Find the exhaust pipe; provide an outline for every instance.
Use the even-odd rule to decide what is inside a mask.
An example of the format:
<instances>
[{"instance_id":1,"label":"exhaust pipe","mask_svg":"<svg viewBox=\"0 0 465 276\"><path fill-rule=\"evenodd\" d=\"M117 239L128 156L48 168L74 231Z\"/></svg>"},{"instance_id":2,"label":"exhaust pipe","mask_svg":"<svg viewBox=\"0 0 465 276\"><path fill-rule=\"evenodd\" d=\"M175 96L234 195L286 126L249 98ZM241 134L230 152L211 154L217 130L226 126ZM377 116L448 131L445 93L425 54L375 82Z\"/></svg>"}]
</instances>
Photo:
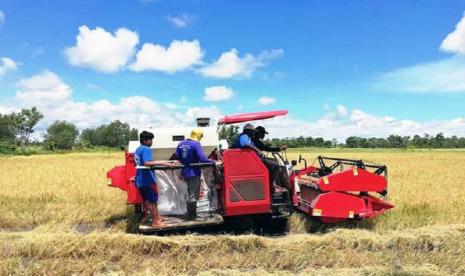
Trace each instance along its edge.
<instances>
[{"instance_id":1,"label":"exhaust pipe","mask_svg":"<svg viewBox=\"0 0 465 276\"><path fill-rule=\"evenodd\" d=\"M197 118L196 120L198 128L199 127L208 127L210 124L210 118L204 117L200 118Z\"/></svg>"}]
</instances>

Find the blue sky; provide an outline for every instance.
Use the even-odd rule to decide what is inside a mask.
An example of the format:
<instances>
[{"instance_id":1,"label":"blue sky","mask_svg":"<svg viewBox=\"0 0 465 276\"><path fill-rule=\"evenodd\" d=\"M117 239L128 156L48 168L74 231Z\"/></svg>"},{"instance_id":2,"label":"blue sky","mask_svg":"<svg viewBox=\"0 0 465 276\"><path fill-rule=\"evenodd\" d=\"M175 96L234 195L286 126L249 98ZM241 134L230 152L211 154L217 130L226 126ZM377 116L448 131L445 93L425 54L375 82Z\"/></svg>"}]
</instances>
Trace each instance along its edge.
<instances>
[{"instance_id":1,"label":"blue sky","mask_svg":"<svg viewBox=\"0 0 465 276\"><path fill-rule=\"evenodd\" d=\"M310 135L341 139L350 135L383 136L393 133L407 135L443 132L447 135L465 135L465 21L460 25L465 9L465 1L295 1L292 5L285 1L168 1L160 0L102 1L25 1L1 0L0 8L0 112L7 112L34 105L38 106L46 116L39 128L43 128L54 120L69 120L83 128L117 119L124 120L135 126L190 124L194 117L207 114L213 117L233 113L275 109L289 109L289 116L267 122L276 136Z\"/></svg>"}]
</instances>

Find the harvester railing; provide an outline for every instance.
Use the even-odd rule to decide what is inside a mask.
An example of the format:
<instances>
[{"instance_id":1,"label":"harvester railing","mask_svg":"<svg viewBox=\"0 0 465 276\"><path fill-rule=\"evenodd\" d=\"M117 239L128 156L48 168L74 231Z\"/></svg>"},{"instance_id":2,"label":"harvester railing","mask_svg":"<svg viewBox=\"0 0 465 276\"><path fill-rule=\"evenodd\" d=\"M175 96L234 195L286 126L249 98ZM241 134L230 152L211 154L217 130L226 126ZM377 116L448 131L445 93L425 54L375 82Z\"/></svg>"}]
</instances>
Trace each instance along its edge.
<instances>
[{"instance_id":1,"label":"harvester railing","mask_svg":"<svg viewBox=\"0 0 465 276\"><path fill-rule=\"evenodd\" d=\"M367 163L362 160L347 159L341 158L326 157L322 156L318 156L317 159L320 165L320 168L324 168L329 169L332 171L338 167L345 165L354 166L358 168L365 169L369 168L372 169L376 169L372 172L378 175L384 174L385 177L387 177L387 166L379 164ZM330 161L334 161L334 163L328 166L325 160Z\"/></svg>"},{"instance_id":2,"label":"harvester railing","mask_svg":"<svg viewBox=\"0 0 465 276\"><path fill-rule=\"evenodd\" d=\"M145 166L137 166L136 169L142 169L161 170L174 170L181 169L185 167L185 165L180 164L178 165L169 166L165 165ZM210 167L214 167L218 165L215 163L193 163L188 166L190 167L203 168Z\"/></svg>"}]
</instances>

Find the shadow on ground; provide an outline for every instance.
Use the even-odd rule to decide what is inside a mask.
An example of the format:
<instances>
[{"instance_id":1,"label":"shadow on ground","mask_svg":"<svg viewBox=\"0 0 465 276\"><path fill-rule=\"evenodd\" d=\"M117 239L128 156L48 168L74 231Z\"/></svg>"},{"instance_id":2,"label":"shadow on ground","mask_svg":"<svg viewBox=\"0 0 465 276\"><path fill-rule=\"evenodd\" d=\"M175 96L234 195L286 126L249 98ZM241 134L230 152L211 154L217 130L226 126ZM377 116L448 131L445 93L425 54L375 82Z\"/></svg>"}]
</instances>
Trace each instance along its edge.
<instances>
[{"instance_id":1,"label":"shadow on ground","mask_svg":"<svg viewBox=\"0 0 465 276\"><path fill-rule=\"evenodd\" d=\"M287 219L276 219L272 220L265 217L253 216L230 218L225 219L225 223L220 225L203 226L186 229L182 229L168 230L157 232L156 235L180 235L196 233L197 234L220 235L225 234L232 235L255 234L265 236L282 236L291 233L303 233L324 234L339 229L362 229L373 230L376 224L376 219L372 220L356 221L349 221L330 224L325 224L315 218L309 217L301 213L297 212L292 215L298 217L296 224L294 217ZM105 222L105 228L111 228L118 223L126 223L125 232L130 233L137 234L139 224L142 219L142 215L134 212L133 208L128 207L125 214L114 215L108 218Z\"/></svg>"},{"instance_id":2,"label":"shadow on ground","mask_svg":"<svg viewBox=\"0 0 465 276\"><path fill-rule=\"evenodd\" d=\"M125 231L128 233L137 233L139 223L142 219L142 214L135 213L133 208L130 208L129 205L126 209L126 213L125 214L121 214L113 215L106 219L105 222L105 227L106 229L111 228L117 224L121 223L122 222L126 224Z\"/></svg>"}]
</instances>

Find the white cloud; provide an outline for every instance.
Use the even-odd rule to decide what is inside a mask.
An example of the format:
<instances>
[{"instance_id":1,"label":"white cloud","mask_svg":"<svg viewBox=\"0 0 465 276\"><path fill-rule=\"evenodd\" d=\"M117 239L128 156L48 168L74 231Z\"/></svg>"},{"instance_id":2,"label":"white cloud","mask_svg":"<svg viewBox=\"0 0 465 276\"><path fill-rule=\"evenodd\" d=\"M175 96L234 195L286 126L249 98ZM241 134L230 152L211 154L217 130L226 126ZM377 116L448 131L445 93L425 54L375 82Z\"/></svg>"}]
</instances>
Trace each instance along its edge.
<instances>
[{"instance_id":1,"label":"white cloud","mask_svg":"<svg viewBox=\"0 0 465 276\"><path fill-rule=\"evenodd\" d=\"M440 46L440 48L442 51L461 55L465 54L465 16L462 17L462 18L456 26L455 30L447 35Z\"/></svg>"},{"instance_id":2,"label":"white cloud","mask_svg":"<svg viewBox=\"0 0 465 276\"><path fill-rule=\"evenodd\" d=\"M337 111L340 116L346 117L348 114L348 112L346 108L342 105L337 105Z\"/></svg>"},{"instance_id":3,"label":"white cloud","mask_svg":"<svg viewBox=\"0 0 465 276\"><path fill-rule=\"evenodd\" d=\"M49 71L45 70L39 74L31 77L23 79L18 82L19 90L16 94L16 99L24 105L29 106L40 105L43 109L47 109L59 107L61 104L69 99L72 91L70 87L63 82L57 75Z\"/></svg>"},{"instance_id":4,"label":"white cloud","mask_svg":"<svg viewBox=\"0 0 465 276\"><path fill-rule=\"evenodd\" d=\"M209 101L224 101L229 99L234 95L234 91L230 88L223 86L214 86L212 87L206 87L204 93L204 100Z\"/></svg>"},{"instance_id":5,"label":"white cloud","mask_svg":"<svg viewBox=\"0 0 465 276\"><path fill-rule=\"evenodd\" d=\"M232 49L229 51L221 54L221 55L217 61L202 68L198 71L204 76L218 78L250 77L253 72L258 68L264 66L272 60L283 55L283 49L275 49L268 51L264 51L257 56L248 54L240 58L237 49Z\"/></svg>"},{"instance_id":6,"label":"white cloud","mask_svg":"<svg viewBox=\"0 0 465 276\"><path fill-rule=\"evenodd\" d=\"M163 46L149 43L145 43L140 51L136 54L136 62L131 65L130 68L135 71L152 70L160 71L170 73L185 70L195 65L200 63L203 56L203 52L201 48L198 40L188 41L180 41L174 40L167 49Z\"/></svg>"},{"instance_id":7,"label":"white cloud","mask_svg":"<svg viewBox=\"0 0 465 276\"><path fill-rule=\"evenodd\" d=\"M9 72L13 71L17 69L18 65L15 61L11 59L6 57L2 57L1 59L0 57L0 77L4 76L5 75Z\"/></svg>"},{"instance_id":8,"label":"white cloud","mask_svg":"<svg viewBox=\"0 0 465 276\"><path fill-rule=\"evenodd\" d=\"M3 11L0 10L0 27L5 23L6 19L5 14L4 15Z\"/></svg>"},{"instance_id":9,"label":"white cloud","mask_svg":"<svg viewBox=\"0 0 465 276\"><path fill-rule=\"evenodd\" d=\"M96 126L116 120L127 122L133 127L182 126L193 126L197 117L208 117L216 119L223 115L221 109L214 105L206 107L173 108L170 103L160 103L144 96L135 96L122 98L113 103L104 99L91 102L76 101L72 97L72 89L54 73L49 71L44 71L39 74L22 80L18 82L18 90L14 100L4 103L0 103L0 113L8 113L24 107L36 106L46 116L40 122L37 129L39 132L45 130L49 124L56 120L65 120L76 124L79 129ZM265 126L270 133L270 137L296 137L301 135L305 136L322 137L329 139L336 138L342 141L350 136L377 137L385 137L391 134L410 135L429 133L433 135L442 132L447 136L455 135L460 136L465 136L465 118L461 117L449 120L418 122L411 120L394 118L386 115L374 115L359 109L355 109L350 111L346 109L347 116L337 116L329 110L319 118L313 121L298 119L290 115L254 123Z\"/></svg>"},{"instance_id":10,"label":"white cloud","mask_svg":"<svg viewBox=\"0 0 465 276\"><path fill-rule=\"evenodd\" d=\"M455 30L447 35L440 45L440 50L456 55L439 60L422 63L411 66L402 67L380 75L375 80L374 88L382 91L419 94L432 93L465 93L465 15L456 26Z\"/></svg>"},{"instance_id":11,"label":"white cloud","mask_svg":"<svg viewBox=\"0 0 465 276\"><path fill-rule=\"evenodd\" d=\"M391 92L402 92L418 94L433 93L465 93L465 57L459 56L455 56L445 59L396 69L390 72L384 73L377 77L375 84L375 88L379 90Z\"/></svg>"},{"instance_id":12,"label":"white cloud","mask_svg":"<svg viewBox=\"0 0 465 276\"><path fill-rule=\"evenodd\" d=\"M174 110L174 109L178 109L179 107L179 105L175 103L169 102L165 103L164 105L166 108Z\"/></svg>"},{"instance_id":13,"label":"white cloud","mask_svg":"<svg viewBox=\"0 0 465 276\"><path fill-rule=\"evenodd\" d=\"M16 108L9 106L4 106L0 105L0 114L10 114L8 113L16 112L17 110Z\"/></svg>"},{"instance_id":14,"label":"white cloud","mask_svg":"<svg viewBox=\"0 0 465 276\"><path fill-rule=\"evenodd\" d=\"M449 120L423 122L419 122L403 119L398 119L388 116L379 116L356 109L348 113L348 117L335 117L330 114L326 114L314 121L308 121L295 118L290 115L257 122L254 124L265 126L271 137L294 137L303 136L322 137L326 139L331 139L335 138L343 142L348 136L375 137L386 137L392 134L405 136L422 135L426 133L434 135L440 132L447 136L457 135L458 136L465 136L465 118L456 118Z\"/></svg>"},{"instance_id":15,"label":"white cloud","mask_svg":"<svg viewBox=\"0 0 465 276\"><path fill-rule=\"evenodd\" d=\"M127 122L133 127L180 126L178 125L193 126L196 118L200 116L208 116L215 120L221 116L221 112L217 106L181 108L173 103L160 103L144 96L134 96L122 98L113 103L105 99L89 102L77 101L72 98L72 89L54 73L49 71L44 71L36 75L18 81L18 90L14 99L5 104L0 104L0 113L9 113L24 108L36 106L40 112L44 114L44 119L40 121L37 130L40 132L45 130L49 124L56 120L65 120L74 124L80 129L96 126L116 120Z\"/></svg>"},{"instance_id":16,"label":"white cloud","mask_svg":"<svg viewBox=\"0 0 465 276\"><path fill-rule=\"evenodd\" d=\"M192 127L192 122L197 118L204 117L208 117L212 119L212 120L209 125L213 125L216 124L218 118L219 118L223 115L221 111L217 106L213 105L212 106L206 107L194 107L188 108L184 114L181 115L184 117L184 121L185 125L191 125Z\"/></svg>"},{"instance_id":17,"label":"white cloud","mask_svg":"<svg viewBox=\"0 0 465 276\"><path fill-rule=\"evenodd\" d=\"M120 28L113 34L99 27L91 29L84 25L79 28L79 33L76 38L76 45L65 49L65 54L70 64L77 66L91 68L95 70L107 73L112 73L116 72L127 64L135 52L135 47L139 41L138 34L125 28Z\"/></svg>"},{"instance_id":18,"label":"white cloud","mask_svg":"<svg viewBox=\"0 0 465 276\"><path fill-rule=\"evenodd\" d=\"M172 24L174 26L178 28L182 28L186 27L194 20L195 16L184 13L179 16L166 16L165 19L166 20Z\"/></svg>"},{"instance_id":19,"label":"white cloud","mask_svg":"<svg viewBox=\"0 0 465 276\"><path fill-rule=\"evenodd\" d=\"M138 33L121 27L113 33L99 27L92 29L84 25L79 27L79 33L76 37L76 44L63 50L69 64L80 67L90 68L105 73L113 73L126 68L137 72L144 71L158 71L168 73L173 73L186 70L195 67L200 74L207 77L222 78L231 78L250 77L255 70L266 65L272 60L283 55L283 49L266 50L257 55L247 54L241 57L236 49L225 52L214 62L206 65L203 61L204 52L198 40L173 40L168 47L158 44L144 43L140 50L136 51L136 47L139 42ZM177 27L185 27L193 20L194 16L183 14L178 17L167 17L165 18ZM276 71L273 77L279 77ZM135 61L131 62L135 57Z\"/></svg>"},{"instance_id":20,"label":"white cloud","mask_svg":"<svg viewBox=\"0 0 465 276\"><path fill-rule=\"evenodd\" d=\"M272 97L264 96L263 96L258 99L257 103L263 106L270 105L274 103L275 103L276 99Z\"/></svg>"}]
</instances>

